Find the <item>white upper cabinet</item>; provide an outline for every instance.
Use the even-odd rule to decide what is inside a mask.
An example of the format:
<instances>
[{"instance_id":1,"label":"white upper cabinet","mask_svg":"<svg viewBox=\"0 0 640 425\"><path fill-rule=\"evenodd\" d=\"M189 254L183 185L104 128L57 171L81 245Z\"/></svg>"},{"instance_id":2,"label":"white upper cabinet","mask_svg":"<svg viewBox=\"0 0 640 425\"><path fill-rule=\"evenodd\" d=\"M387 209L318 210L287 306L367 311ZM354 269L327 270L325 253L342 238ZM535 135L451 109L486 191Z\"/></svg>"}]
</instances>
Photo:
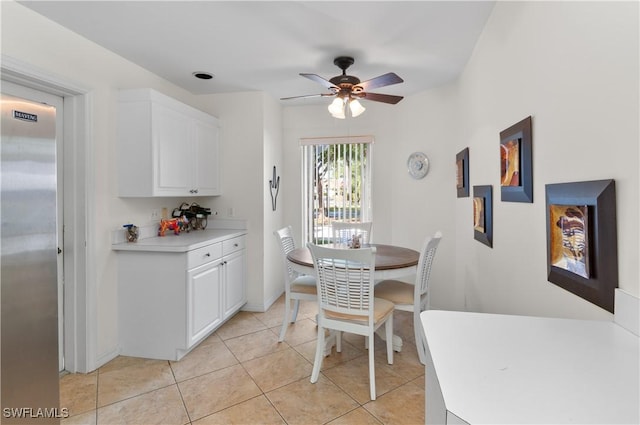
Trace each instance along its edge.
<instances>
[{"instance_id":1,"label":"white upper cabinet","mask_svg":"<svg viewBox=\"0 0 640 425\"><path fill-rule=\"evenodd\" d=\"M194 128L195 133L194 137L196 150L196 155L203 158L204 160L195 162L195 186L200 196L220 195L219 175L218 130L217 120L214 122L196 121ZM210 161L207 159L214 158Z\"/></svg>"},{"instance_id":2,"label":"white upper cabinet","mask_svg":"<svg viewBox=\"0 0 640 425\"><path fill-rule=\"evenodd\" d=\"M177 101L151 89L137 89L120 91L118 110L118 179L119 197L145 197L214 196L220 194L218 145L219 141L217 118Z\"/></svg>"}]
</instances>

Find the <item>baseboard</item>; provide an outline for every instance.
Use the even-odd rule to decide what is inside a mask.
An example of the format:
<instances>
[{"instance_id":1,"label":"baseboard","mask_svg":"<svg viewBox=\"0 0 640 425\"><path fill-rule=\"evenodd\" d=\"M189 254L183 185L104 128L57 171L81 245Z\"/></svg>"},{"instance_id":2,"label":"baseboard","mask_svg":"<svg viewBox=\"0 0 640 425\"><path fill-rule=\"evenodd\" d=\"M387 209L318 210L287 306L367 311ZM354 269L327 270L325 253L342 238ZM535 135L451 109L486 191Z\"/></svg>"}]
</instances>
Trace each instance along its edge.
<instances>
[{"instance_id":1,"label":"baseboard","mask_svg":"<svg viewBox=\"0 0 640 425\"><path fill-rule=\"evenodd\" d=\"M283 290L264 302L262 305L258 304L252 304L248 303L243 306L241 310L243 311L256 312L266 312L280 297L284 292Z\"/></svg>"},{"instance_id":2,"label":"baseboard","mask_svg":"<svg viewBox=\"0 0 640 425\"><path fill-rule=\"evenodd\" d=\"M241 309L241 311L256 312L265 312L266 310L263 305L246 303Z\"/></svg>"},{"instance_id":3,"label":"baseboard","mask_svg":"<svg viewBox=\"0 0 640 425\"><path fill-rule=\"evenodd\" d=\"M96 359L96 369L97 369L114 359L120 354L120 346L119 346L115 348L115 349L100 356Z\"/></svg>"}]
</instances>

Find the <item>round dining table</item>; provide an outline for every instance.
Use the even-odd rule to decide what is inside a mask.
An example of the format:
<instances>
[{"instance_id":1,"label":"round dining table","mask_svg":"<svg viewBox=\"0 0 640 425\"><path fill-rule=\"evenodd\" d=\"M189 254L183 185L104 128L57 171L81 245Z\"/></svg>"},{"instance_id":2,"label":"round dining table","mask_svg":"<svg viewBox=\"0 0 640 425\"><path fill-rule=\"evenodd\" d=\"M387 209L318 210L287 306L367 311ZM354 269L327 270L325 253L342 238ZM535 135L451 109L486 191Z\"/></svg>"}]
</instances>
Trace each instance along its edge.
<instances>
[{"instance_id":1,"label":"round dining table","mask_svg":"<svg viewBox=\"0 0 640 425\"><path fill-rule=\"evenodd\" d=\"M376 244L364 244L361 248L376 247L374 279L377 282L388 279L398 279L405 278L409 276L415 276L420 253L412 249L392 245ZM315 275L313 260L310 250L306 247L300 247L288 252L287 259L291 268L300 273L308 275ZM393 349L397 352L401 352L403 343L401 337L394 334L393 341ZM325 349L325 356L329 355L332 347L335 342L334 338L331 337L327 339ZM347 244L328 244L322 246L346 249L350 249ZM376 332L384 341L385 337L384 332Z\"/></svg>"},{"instance_id":2,"label":"round dining table","mask_svg":"<svg viewBox=\"0 0 640 425\"><path fill-rule=\"evenodd\" d=\"M361 248L376 247L375 266L375 270L374 277L377 282L386 279L397 279L412 275L415 275L420 253L412 249L392 245L378 244L364 244ZM314 275L313 259L307 246L291 250L287 256L292 268L298 272L310 275ZM349 249L347 244L328 244L321 246Z\"/></svg>"}]
</instances>

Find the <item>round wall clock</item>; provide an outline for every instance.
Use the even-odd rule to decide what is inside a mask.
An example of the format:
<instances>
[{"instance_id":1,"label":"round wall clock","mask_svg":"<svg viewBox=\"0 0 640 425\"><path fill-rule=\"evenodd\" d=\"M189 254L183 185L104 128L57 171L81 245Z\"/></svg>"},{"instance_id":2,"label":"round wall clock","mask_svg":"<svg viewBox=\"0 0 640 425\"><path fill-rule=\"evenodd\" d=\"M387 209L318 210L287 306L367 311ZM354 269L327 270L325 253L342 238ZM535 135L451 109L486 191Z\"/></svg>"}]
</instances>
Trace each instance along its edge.
<instances>
[{"instance_id":1,"label":"round wall clock","mask_svg":"<svg viewBox=\"0 0 640 425\"><path fill-rule=\"evenodd\" d=\"M415 179L421 179L427 175L429 167L429 161L425 154L420 152L414 152L408 157L407 164L409 174Z\"/></svg>"}]
</instances>

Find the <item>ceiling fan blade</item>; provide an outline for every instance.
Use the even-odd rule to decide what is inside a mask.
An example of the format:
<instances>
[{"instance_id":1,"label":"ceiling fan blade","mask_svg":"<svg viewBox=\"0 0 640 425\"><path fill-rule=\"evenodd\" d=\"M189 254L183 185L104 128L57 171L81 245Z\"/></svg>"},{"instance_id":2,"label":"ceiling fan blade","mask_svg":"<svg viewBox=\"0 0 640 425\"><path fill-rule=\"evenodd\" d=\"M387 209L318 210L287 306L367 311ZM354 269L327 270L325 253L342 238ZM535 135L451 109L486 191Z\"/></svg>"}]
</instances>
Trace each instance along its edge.
<instances>
[{"instance_id":1,"label":"ceiling fan blade","mask_svg":"<svg viewBox=\"0 0 640 425\"><path fill-rule=\"evenodd\" d=\"M316 82L328 89L340 89L336 85L327 80L320 76L315 74L304 73L300 73L300 75Z\"/></svg>"},{"instance_id":2,"label":"ceiling fan blade","mask_svg":"<svg viewBox=\"0 0 640 425\"><path fill-rule=\"evenodd\" d=\"M360 97L366 100L381 102L391 104L396 104L403 99L403 96L389 95L385 94L373 93L365 92L367 93L360 93Z\"/></svg>"},{"instance_id":3,"label":"ceiling fan blade","mask_svg":"<svg viewBox=\"0 0 640 425\"><path fill-rule=\"evenodd\" d=\"M371 79L360 83L354 86L354 91L367 91L381 87L387 86L403 82L404 80L396 74L392 72L385 74Z\"/></svg>"},{"instance_id":4,"label":"ceiling fan blade","mask_svg":"<svg viewBox=\"0 0 640 425\"><path fill-rule=\"evenodd\" d=\"M303 98L323 97L332 97L335 95L333 94L328 93L324 94L317 94L307 95L288 97L280 98L280 100L289 100Z\"/></svg>"}]
</instances>

